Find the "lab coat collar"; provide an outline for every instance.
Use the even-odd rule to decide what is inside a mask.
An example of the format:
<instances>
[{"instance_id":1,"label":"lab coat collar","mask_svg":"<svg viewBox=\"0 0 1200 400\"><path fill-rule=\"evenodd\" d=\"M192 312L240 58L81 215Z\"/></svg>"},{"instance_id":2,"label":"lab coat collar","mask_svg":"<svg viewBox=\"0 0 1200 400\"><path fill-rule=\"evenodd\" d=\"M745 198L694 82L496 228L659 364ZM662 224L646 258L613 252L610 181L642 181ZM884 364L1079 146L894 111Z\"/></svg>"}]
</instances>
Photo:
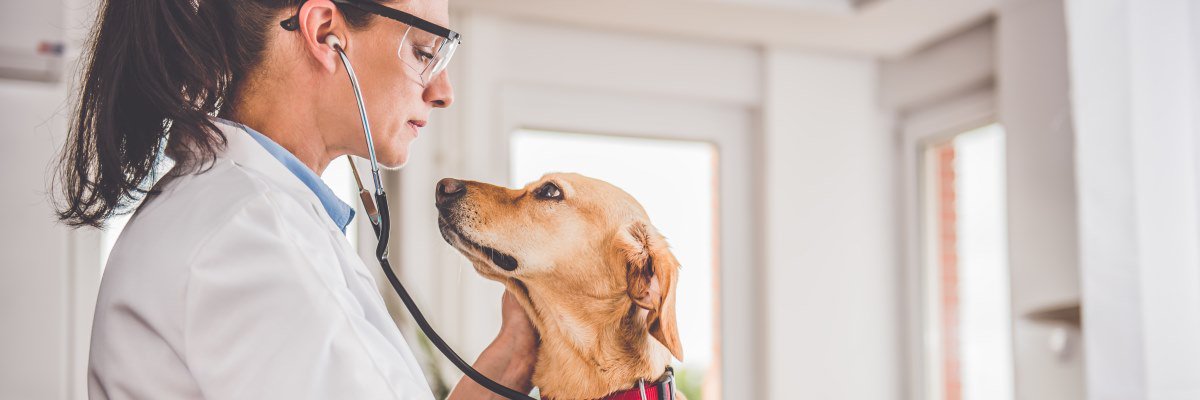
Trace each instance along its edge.
<instances>
[{"instance_id":1,"label":"lab coat collar","mask_svg":"<svg viewBox=\"0 0 1200 400\"><path fill-rule=\"evenodd\" d=\"M299 179L317 196L323 207L337 226L345 233L346 226L352 221L355 214L352 206L343 202L319 176L292 153L267 136L243 124L219 118L216 120L239 128L250 135L257 142Z\"/></svg>"},{"instance_id":2,"label":"lab coat collar","mask_svg":"<svg viewBox=\"0 0 1200 400\"><path fill-rule=\"evenodd\" d=\"M227 159L238 165L260 172L274 182L280 184L288 194L309 204L329 226L341 233L341 229L337 227L316 194L242 128L219 119L213 117L212 122L219 128L226 139L226 147L217 157Z\"/></svg>"}]
</instances>

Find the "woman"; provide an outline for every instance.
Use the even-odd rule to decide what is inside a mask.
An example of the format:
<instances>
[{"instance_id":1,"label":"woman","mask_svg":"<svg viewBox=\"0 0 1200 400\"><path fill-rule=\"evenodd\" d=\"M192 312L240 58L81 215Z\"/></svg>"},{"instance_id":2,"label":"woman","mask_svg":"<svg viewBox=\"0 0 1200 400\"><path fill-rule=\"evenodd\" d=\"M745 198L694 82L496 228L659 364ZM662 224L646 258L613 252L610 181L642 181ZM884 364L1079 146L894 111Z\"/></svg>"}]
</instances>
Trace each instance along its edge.
<instances>
[{"instance_id":1,"label":"woman","mask_svg":"<svg viewBox=\"0 0 1200 400\"><path fill-rule=\"evenodd\" d=\"M379 3L420 19L402 23L366 0L129 0L103 3L62 166L63 203L58 216L68 224L99 226L108 217L145 197L114 247L100 288L92 334L88 389L93 398L424 399L433 397L411 352L388 315L371 274L342 234L354 214L318 178L330 161L342 155L368 156L355 98L334 43L340 43L361 81L378 159L386 167L400 167L408 158L408 148L433 109L452 105L450 80L433 54L448 19L446 0L410 0ZM501 303L503 322L498 336L474 364L481 372L517 390L529 390L537 339L523 310L506 294ZM450 398L487 399L491 394L467 379L459 382ZM148 188L165 155L175 164L166 176Z\"/></svg>"}]
</instances>

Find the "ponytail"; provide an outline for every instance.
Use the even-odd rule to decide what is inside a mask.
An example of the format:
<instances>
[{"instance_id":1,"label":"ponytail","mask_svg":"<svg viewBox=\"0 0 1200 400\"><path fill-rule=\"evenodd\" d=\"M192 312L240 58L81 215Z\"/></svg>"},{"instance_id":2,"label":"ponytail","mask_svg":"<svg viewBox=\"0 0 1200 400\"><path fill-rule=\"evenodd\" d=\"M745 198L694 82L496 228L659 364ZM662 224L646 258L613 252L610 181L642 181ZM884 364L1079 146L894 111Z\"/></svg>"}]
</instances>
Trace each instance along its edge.
<instances>
[{"instance_id":1,"label":"ponytail","mask_svg":"<svg viewBox=\"0 0 1200 400\"><path fill-rule=\"evenodd\" d=\"M230 64L218 26L221 8L209 6L210 1L199 2L174 0L107 0L101 6L101 14L89 45L78 101L59 166L61 190L65 200L57 212L58 218L70 226L100 226L105 219L127 208L147 193L156 167L165 153L185 169L194 168L211 158L224 143L224 138L208 118L219 106L230 80Z\"/></svg>"},{"instance_id":2,"label":"ponytail","mask_svg":"<svg viewBox=\"0 0 1200 400\"><path fill-rule=\"evenodd\" d=\"M57 209L58 219L71 226L100 226L109 216L126 211L151 190L153 176L164 155L176 162L172 175L201 171L227 142L208 116L236 103L236 91L250 70L260 63L270 29L279 29L279 13L293 12L304 0L105 0L100 7L100 16L89 45L78 100L59 165L59 186L64 199ZM370 14L351 8L340 9L351 29L366 27L371 19Z\"/></svg>"}]
</instances>

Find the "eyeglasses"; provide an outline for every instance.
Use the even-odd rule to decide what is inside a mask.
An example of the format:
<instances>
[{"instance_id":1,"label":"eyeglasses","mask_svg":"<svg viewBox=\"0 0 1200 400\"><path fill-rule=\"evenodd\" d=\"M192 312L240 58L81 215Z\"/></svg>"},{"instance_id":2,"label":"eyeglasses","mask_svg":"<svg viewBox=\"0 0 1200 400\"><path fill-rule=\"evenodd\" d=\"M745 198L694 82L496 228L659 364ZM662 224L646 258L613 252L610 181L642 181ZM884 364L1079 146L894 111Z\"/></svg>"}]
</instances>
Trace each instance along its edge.
<instances>
[{"instance_id":1,"label":"eyeglasses","mask_svg":"<svg viewBox=\"0 0 1200 400\"><path fill-rule=\"evenodd\" d=\"M367 0L332 0L334 4L347 6L396 21L408 26L401 37L397 53L402 62L416 73L419 82L424 86L444 70L455 51L461 43L461 34L408 13ZM280 22L280 24L285 30L294 31L299 29L298 14Z\"/></svg>"}]
</instances>

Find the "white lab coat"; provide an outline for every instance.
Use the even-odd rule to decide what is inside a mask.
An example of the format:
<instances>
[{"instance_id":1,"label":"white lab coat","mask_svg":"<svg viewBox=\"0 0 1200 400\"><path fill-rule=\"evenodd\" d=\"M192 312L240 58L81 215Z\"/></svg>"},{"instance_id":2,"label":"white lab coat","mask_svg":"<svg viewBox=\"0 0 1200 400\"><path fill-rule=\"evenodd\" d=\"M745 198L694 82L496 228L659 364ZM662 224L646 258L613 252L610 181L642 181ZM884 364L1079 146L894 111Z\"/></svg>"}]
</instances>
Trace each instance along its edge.
<instances>
[{"instance_id":1,"label":"white lab coat","mask_svg":"<svg viewBox=\"0 0 1200 400\"><path fill-rule=\"evenodd\" d=\"M104 273L95 312L89 364L89 392L92 399L432 399L431 392L414 357L387 312L372 275L311 191L242 129L218 122L229 143L208 172L164 179L158 186L162 193L148 199L134 215L116 243Z\"/></svg>"}]
</instances>

